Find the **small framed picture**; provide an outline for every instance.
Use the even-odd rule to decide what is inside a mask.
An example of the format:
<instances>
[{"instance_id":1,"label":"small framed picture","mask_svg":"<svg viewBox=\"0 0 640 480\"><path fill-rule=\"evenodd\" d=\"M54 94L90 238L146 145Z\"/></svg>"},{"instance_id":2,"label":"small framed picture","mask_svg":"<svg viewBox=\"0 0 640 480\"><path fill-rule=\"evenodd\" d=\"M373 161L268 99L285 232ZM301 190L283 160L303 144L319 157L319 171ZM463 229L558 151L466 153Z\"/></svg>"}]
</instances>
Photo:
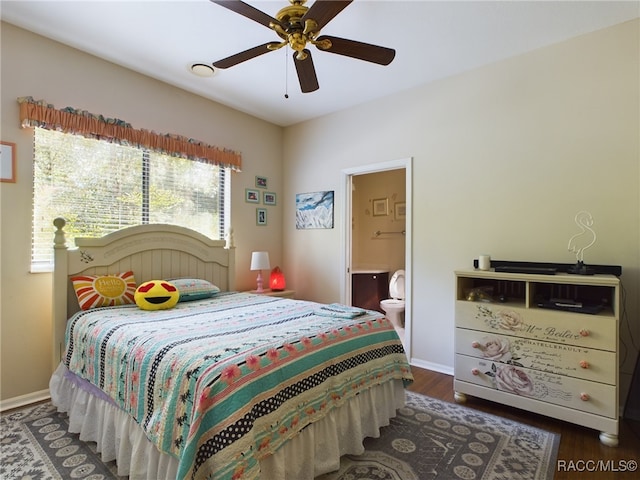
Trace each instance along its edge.
<instances>
[{"instance_id":1,"label":"small framed picture","mask_svg":"<svg viewBox=\"0 0 640 480\"><path fill-rule=\"evenodd\" d=\"M264 192L263 195L263 203L266 205L276 205L276 193L272 192Z\"/></svg>"},{"instance_id":2,"label":"small framed picture","mask_svg":"<svg viewBox=\"0 0 640 480\"><path fill-rule=\"evenodd\" d=\"M263 226L267 225L267 209L263 208L257 208L256 211L256 224L259 226Z\"/></svg>"},{"instance_id":3,"label":"small framed picture","mask_svg":"<svg viewBox=\"0 0 640 480\"><path fill-rule=\"evenodd\" d=\"M15 143L1 141L0 144L0 181L4 182L15 183L16 181L16 147Z\"/></svg>"},{"instance_id":4,"label":"small framed picture","mask_svg":"<svg viewBox=\"0 0 640 480\"><path fill-rule=\"evenodd\" d=\"M394 205L394 216L396 220L403 219L407 218L406 217L406 203L404 202L396 202Z\"/></svg>"},{"instance_id":5,"label":"small framed picture","mask_svg":"<svg viewBox=\"0 0 640 480\"><path fill-rule=\"evenodd\" d=\"M246 190L245 188L245 201L251 203L259 203L260 201L260 195L259 191L252 189L247 188Z\"/></svg>"},{"instance_id":6,"label":"small framed picture","mask_svg":"<svg viewBox=\"0 0 640 480\"><path fill-rule=\"evenodd\" d=\"M380 199L373 199L373 216L384 216L388 215L388 198L384 198Z\"/></svg>"},{"instance_id":7,"label":"small framed picture","mask_svg":"<svg viewBox=\"0 0 640 480\"><path fill-rule=\"evenodd\" d=\"M255 187L258 188L262 188L266 189L268 184L267 178L262 176L256 176L255 179Z\"/></svg>"}]
</instances>

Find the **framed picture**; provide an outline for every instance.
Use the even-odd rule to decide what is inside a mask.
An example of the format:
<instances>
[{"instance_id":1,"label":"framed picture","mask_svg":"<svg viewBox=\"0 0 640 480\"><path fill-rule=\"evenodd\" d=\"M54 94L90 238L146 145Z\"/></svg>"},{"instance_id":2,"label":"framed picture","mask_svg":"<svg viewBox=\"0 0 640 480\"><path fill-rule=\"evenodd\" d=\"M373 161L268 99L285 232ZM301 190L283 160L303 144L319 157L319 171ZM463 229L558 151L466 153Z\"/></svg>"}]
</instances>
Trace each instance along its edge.
<instances>
[{"instance_id":1,"label":"framed picture","mask_svg":"<svg viewBox=\"0 0 640 480\"><path fill-rule=\"evenodd\" d=\"M255 179L255 187L258 188L262 188L266 189L268 184L267 178L262 176L256 176Z\"/></svg>"},{"instance_id":2,"label":"framed picture","mask_svg":"<svg viewBox=\"0 0 640 480\"><path fill-rule=\"evenodd\" d=\"M247 188L246 190L245 188L245 201L251 203L259 203L260 201L260 192L256 190Z\"/></svg>"},{"instance_id":3,"label":"framed picture","mask_svg":"<svg viewBox=\"0 0 640 480\"><path fill-rule=\"evenodd\" d=\"M16 147L15 143L1 141L0 144L0 181L14 183L16 182Z\"/></svg>"},{"instance_id":4,"label":"framed picture","mask_svg":"<svg viewBox=\"0 0 640 480\"><path fill-rule=\"evenodd\" d=\"M276 193L272 192L263 192L263 203L266 205L276 205Z\"/></svg>"},{"instance_id":5,"label":"framed picture","mask_svg":"<svg viewBox=\"0 0 640 480\"><path fill-rule=\"evenodd\" d=\"M384 216L388 215L388 198L384 198L380 199L373 199L373 216Z\"/></svg>"},{"instance_id":6,"label":"framed picture","mask_svg":"<svg viewBox=\"0 0 640 480\"><path fill-rule=\"evenodd\" d=\"M257 208L256 211L256 223L258 226L262 226L267 225L267 209L263 208Z\"/></svg>"},{"instance_id":7,"label":"framed picture","mask_svg":"<svg viewBox=\"0 0 640 480\"><path fill-rule=\"evenodd\" d=\"M406 203L404 202L396 202L394 205L394 216L396 220L403 219L407 218L406 217Z\"/></svg>"},{"instance_id":8,"label":"framed picture","mask_svg":"<svg viewBox=\"0 0 640 480\"><path fill-rule=\"evenodd\" d=\"M323 191L319 192L296 194L296 229L329 229L334 228L334 191Z\"/></svg>"}]
</instances>

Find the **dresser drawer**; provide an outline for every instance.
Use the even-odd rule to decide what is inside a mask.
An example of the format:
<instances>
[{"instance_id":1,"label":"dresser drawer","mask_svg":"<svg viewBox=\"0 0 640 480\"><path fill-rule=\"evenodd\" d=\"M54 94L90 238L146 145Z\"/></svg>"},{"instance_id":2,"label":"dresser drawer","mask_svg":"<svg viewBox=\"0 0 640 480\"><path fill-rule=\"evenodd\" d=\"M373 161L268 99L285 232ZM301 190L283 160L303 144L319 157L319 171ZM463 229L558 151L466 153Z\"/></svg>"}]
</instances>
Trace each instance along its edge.
<instances>
[{"instance_id":1,"label":"dresser drawer","mask_svg":"<svg viewBox=\"0 0 640 480\"><path fill-rule=\"evenodd\" d=\"M553 343L534 339L509 336L458 328L456 332L456 353L474 357L484 360L510 364L547 372L569 376L582 379L615 385L617 381L616 353L580 346Z\"/></svg>"},{"instance_id":2,"label":"dresser drawer","mask_svg":"<svg viewBox=\"0 0 640 480\"><path fill-rule=\"evenodd\" d=\"M617 391L615 386L568 377L547 372L542 372L526 368L508 365L458 354L456 356L455 379L505 392L505 399L503 403L509 404L508 396L516 395L612 418L617 418ZM544 407L538 412L544 414Z\"/></svg>"},{"instance_id":3,"label":"dresser drawer","mask_svg":"<svg viewBox=\"0 0 640 480\"><path fill-rule=\"evenodd\" d=\"M591 315L544 309L530 308L491 303L475 302L459 300L456 303L456 326L471 329L547 341L557 343L612 351L616 351L617 345L617 323L615 318L607 315Z\"/></svg>"}]
</instances>

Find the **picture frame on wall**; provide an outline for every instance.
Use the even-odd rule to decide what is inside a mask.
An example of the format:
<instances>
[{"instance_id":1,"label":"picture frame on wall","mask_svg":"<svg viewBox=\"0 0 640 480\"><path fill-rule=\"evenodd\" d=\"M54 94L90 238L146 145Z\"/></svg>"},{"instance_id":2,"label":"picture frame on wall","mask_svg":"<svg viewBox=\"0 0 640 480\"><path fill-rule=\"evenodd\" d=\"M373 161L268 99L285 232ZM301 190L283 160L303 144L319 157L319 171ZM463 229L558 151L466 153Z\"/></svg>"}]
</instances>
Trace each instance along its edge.
<instances>
[{"instance_id":1,"label":"picture frame on wall","mask_svg":"<svg viewBox=\"0 0 640 480\"><path fill-rule=\"evenodd\" d=\"M261 188L266 189L268 186L268 181L266 177L262 176L256 176L255 179L255 187L257 188Z\"/></svg>"},{"instance_id":2,"label":"picture frame on wall","mask_svg":"<svg viewBox=\"0 0 640 480\"><path fill-rule=\"evenodd\" d=\"M334 228L334 191L320 191L318 192L302 193L296 194L296 229L330 229Z\"/></svg>"},{"instance_id":3,"label":"picture frame on wall","mask_svg":"<svg viewBox=\"0 0 640 480\"><path fill-rule=\"evenodd\" d=\"M246 190L245 188L245 201L249 203L259 203L260 201L260 192L257 190L247 188Z\"/></svg>"},{"instance_id":4,"label":"picture frame on wall","mask_svg":"<svg viewBox=\"0 0 640 480\"><path fill-rule=\"evenodd\" d=\"M257 208L256 211L256 224L259 226L266 226L267 224L267 209L263 208Z\"/></svg>"},{"instance_id":5,"label":"picture frame on wall","mask_svg":"<svg viewBox=\"0 0 640 480\"><path fill-rule=\"evenodd\" d=\"M272 206L276 205L276 193L272 192L263 192L263 203L266 205L272 205Z\"/></svg>"},{"instance_id":6,"label":"picture frame on wall","mask_svg":"<svg viewBox=\"0 0 640 480\"><path fill-rule=\"evenodd\" d=\"M11 183L16 183L16 145L15 143L0 141L0 181Z\"/></svg>"},{"instance_id":7,"label":"picture frame on wall","mask_svg":"<svg viewBox=\"0 0 640 480\"><path fill-rule=\"evenodd\" d=\"M396 202L394 206L394 216L396 220L402 220L406 218L406 202Z\"/></svg>"},{"instance_id":8,"label":"picture frame on wall","mask_svg":"<svg viewBox=\"0 0 640 480\"><path fill-rule=\"evenodd\" d=\"M379 199L373 199L372 204L373 216L384 216L388 215L388 198L381 198Z\"/></svg>"}]
</instances>

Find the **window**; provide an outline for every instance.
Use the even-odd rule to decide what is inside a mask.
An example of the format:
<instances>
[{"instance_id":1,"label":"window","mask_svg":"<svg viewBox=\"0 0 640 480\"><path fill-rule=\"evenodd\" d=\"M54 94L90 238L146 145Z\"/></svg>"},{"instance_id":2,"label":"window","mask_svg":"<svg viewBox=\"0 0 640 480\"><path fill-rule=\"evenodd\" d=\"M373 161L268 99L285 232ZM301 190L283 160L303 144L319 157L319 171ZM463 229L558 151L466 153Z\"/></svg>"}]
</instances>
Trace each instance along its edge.
<instances>
[{"instance_id":1,"label":"window","mask_svg":"<svg viewBox=\"0 0 640 480\"><path fill-rule=\"evenodd\" d=\"M65 228L68 245L72 246L74 237L99 237L126 227L148 223L166 223L188 227L214 239L223 239L225 228L225 184L229 176L226 168L196 161L159 154L145 150L35 127L34 144L34 179L32 261L32 271L51 271L53 263L53 218L62 217L67 221Z\"/></svg>"}]
</instances>

